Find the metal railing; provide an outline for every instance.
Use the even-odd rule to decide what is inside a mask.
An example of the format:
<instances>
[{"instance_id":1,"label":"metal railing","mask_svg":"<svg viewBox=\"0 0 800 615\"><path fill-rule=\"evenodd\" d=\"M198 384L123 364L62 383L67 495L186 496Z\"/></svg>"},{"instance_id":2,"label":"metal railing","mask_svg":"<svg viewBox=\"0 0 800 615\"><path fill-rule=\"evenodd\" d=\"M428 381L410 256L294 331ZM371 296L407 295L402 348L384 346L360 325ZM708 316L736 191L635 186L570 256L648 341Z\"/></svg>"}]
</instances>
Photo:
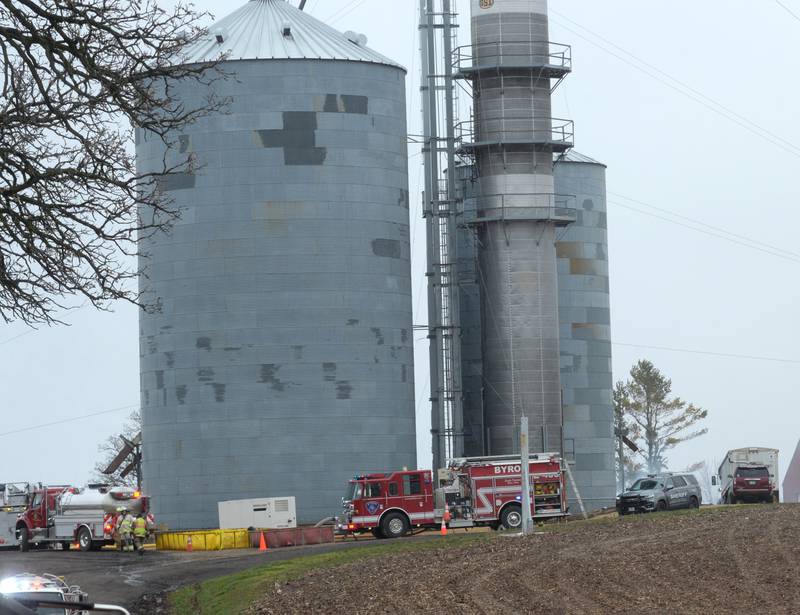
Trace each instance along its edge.
<instances>
[{"instance_id":1,"label":"metal railing","mask_svg":"<svg viewBox=\"0 0 800 615\"><path fill-rule=\"evenodd\" d=\"M476 196L478 213L475 223L499 220L547 220L569 224L577 220L576 196L572 195L564 195L552 193L519 193L515 194L496 194L480 195Z\"/></svg>"},{"instance_id":2,"label":"metal railing","mask_svg":"<svg viewBox=\"0 0 800 615\"><path fill-rule=\"evenodd\" d=\"M466 73L495 68L523 68L540 69L543 77L547 76L562 75L572 70L572 46L555 43L528 40L507 40L462 46L455 49L453 55L453 66L456 73Z\"/></svg>"},{"instance_id":3,"label":"metal railing","mask_svg":"<svg viewBox=\"0 0 800 615\"><path fill-rule=\"evenodd\" d=\"M456 124L456 136L464 148L480 144L505 143L523 143L547 145L552 145L567 148L571 147L574 141L574 121L565 119L536 116L528 116L523 118L511 116L497 117L488 117L475 118Z\"/></svg>"}]
</instances>

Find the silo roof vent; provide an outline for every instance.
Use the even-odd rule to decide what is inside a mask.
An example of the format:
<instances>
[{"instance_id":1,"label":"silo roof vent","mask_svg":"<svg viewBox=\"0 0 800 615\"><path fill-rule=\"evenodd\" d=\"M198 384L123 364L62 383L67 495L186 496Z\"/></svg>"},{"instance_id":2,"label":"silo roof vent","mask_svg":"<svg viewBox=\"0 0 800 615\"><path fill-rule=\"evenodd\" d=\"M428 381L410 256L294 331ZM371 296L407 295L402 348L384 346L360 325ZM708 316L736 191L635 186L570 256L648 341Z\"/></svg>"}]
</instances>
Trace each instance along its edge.
<instances>
[{"instance_id":1,"label":"silo roof vent","mask_svg":"<svg viewBox=\"0 0 800 615\"><path fill-rule=\"evenodd\" d=\"M354 32L342 33L305 12L285 0L251 0L242 7L215 23L207 35L184 51L182 62L188 64L216 61L224 53L226 60L239 60L300 59L354 61L380 64L403 68L397 63L366 46L367 40L366 36Z\"/></svg>"},{"instance_id":2,"label":"silo roof vent","mask_svg":"<svg viewBox=\"0 0 800 615\"><path fill-rule=\"evenodd\" d=\"M368 40L366 35L362 34L352 31L348 31L343 34L349 41L356 45L360 47L366 47Z\"/></svg>"}]
</instances>

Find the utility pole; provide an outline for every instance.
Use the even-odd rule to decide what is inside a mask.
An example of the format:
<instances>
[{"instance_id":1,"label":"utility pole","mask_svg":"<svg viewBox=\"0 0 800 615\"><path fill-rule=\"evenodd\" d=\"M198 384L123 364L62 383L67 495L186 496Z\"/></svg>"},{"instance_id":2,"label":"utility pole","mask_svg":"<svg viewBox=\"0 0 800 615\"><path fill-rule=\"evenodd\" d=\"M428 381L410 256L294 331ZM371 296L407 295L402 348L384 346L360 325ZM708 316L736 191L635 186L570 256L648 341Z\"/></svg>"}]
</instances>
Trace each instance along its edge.
<instances>
[{"instance_id":1,"label":"utility pole","mask_svg":"<svg viewBox=\"0 0 800 615\"><path fill-rule=\"evenodd\" d=\"M626 487L625 465L624 454L624 444L622 431L620 429L618 446L619 450L620 475L621 481L621 490L624 491Z\"/></svg>"},{"instance_id":2,"label":"utility pole","mask_svg":"<svg viewBox=\"0 0 800 615\"><path fill-rule=\"evenodd\" d=\"M522 490L522 531L525 536L533 532L533 520L531 512L530 474L529 465L529 454L528 419L524 414L521 418L520 433L521 468Z\"/></svg>"}]
</instances>

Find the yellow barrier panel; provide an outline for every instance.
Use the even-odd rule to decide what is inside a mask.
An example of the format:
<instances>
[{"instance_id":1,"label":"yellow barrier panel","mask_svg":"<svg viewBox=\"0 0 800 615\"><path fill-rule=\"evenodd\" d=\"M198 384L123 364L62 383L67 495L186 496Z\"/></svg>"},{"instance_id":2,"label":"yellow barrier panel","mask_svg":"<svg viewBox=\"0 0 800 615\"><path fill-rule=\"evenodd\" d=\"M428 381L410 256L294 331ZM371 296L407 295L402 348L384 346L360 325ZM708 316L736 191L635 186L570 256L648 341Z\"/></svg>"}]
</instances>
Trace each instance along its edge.
<instances>
[{"instance_id":1,"label":"yellow barrier panel","mask_svg":"<svg viewBox=\"0 0 800 615\"><path fill-rule=\"evenodd\" d=\"M186 551L190 537L192 542L192 551L207 551L241 549L250 548L249 532L245 529L238 530L219 530L178 532L159 532L156 537L156 545L158 550Z\"/></svg>"}]
</instances>

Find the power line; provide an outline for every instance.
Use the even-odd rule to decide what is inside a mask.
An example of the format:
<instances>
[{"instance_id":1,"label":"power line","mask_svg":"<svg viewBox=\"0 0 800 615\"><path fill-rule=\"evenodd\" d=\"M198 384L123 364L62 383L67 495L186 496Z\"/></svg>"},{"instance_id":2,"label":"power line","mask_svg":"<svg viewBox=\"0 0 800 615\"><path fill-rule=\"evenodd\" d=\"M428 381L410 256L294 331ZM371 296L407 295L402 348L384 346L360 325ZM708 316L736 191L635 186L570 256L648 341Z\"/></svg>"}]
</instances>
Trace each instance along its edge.
<instances>
[{"instance_id":1,"label":"power line","mask_svg":"<svg viewBox=\"0 0 800 615\"><path fill-rule=\"evenodd\" d=\"M366 0L353 0L348 4L343 7L338 11L333 14L327 18L326 22L330 25L332 25L351 13L357 8L358 8L366 2Z\"/></svg>"},{"instance_id":2,"label":"power line","mask_svg":"<svg viewBox=\"0 0 800 615\"><path fill-rule=\"evenodd\" d=\"M704 222L645 202L640 200L617 193L609 190L608 193L615 196L670 215L731 236L784 254L795 257L800 258L800 253L794 252L754 239L750 237L732 232L720 227L708 224Z\"/></svg>"},{"instance_id":3,"label":"power line","mask_svg":"<svg viewBox=\"0 0 800 615\"><path fill-rule=\"evenodd\" d=\"M778 5L780 6L793 17L797 20L800 21L800 16L799 16L795 13L788 7L779 0L775 0Z\"/></svg>"},{"instance_id":4,"label":"power line","mask_svg":"<svg viewBox=\"0 0 800 615\"><path fill-rule=\"evenodd\" d=\"M13 337L0 341L0 347L23 337L40 330L32 327L28 330ZM66 309L65 312L74 312L82 309L88 305L88 301L81 304L81 305ZM67 322L62 324L66 324L69 326Z\"/></svg>"},{"instance_id":5,"label":"power line","mask_svg":"<svg viewBox=\"0 0 800 615\"><path fill-rule=\"evenodd\" d=\"M24 332L15 336L2 341L0 341L0 346L2 346L12 342L20 338L35 332L39 330L32 328Z\"/></svg>"},{"instance_id":6,"label":"power line","mask_svg":"<svg viewBox=\"0 0 800 615\"><path fill-rule=\"evenodd\" d=\"M93 413L81 416L64 419L48 423L31 426L6 432L0 433L0 437L17 434L49 427L78 421L99 416L110 414L139 407L139 404L132 404L130 405L124 406Z\"/></svg>"},{"instance_id":7,"label":"power line","mask_svg":"<svg viewBox=\"0 0 800 615\"><path fill-rule=\"evenodd\" d=\"M611 342L612 345L645 349L656 350L663 350L675 352L681 352L714 356L729 358L738 358L752 360L757 360L795 364L800 364L800 359L786 359L742 354L724 353L712 351L706 351L678 348L639 344L633 344L618 342ZM428 327L421 325L414 325L414 329L424 329Z\"/></svg>"},{"instance_id":8,"label":"power line","mask_svg":"<svg viewBox=\"0 0 800 615\"><path fill-rule=\"evenodd\" d=\"M704 355L720 357L752 360L783 363L788 364L800 364L800 360L792 359L787 359L749 355L696 350L691 349L657 346L624 343L620 342L612 342L612 345L617 346L654 350Z\"/></svg>"},{"instance_id":9,"label":"power line","mask_svg":"<svg viewBox=\"0 0 800 615\"><path fill-rule=\"evenodd\" d=\"M751 243L747 243L726 235L706 230L702 228L698 228L682 222L628 205L611 201L608 201L608 204L627 209L671 223L706 235L714 237L754 250L780 258L791 262L800 263L800 258L789 255L792 253L784 253L760 247Z\"/></svg>"},{"instance_id":10,"label":"power line","mask_svg":"<svg viewBox=\"0 0 800 615\"><path fill-rule=\"evenodd\" d=\"M557 14L574 25L618 50L641 64L636 64L626 57L585 36L579 32L556 20L551 19L554 23L596 47L679 93L778 147L795 156L800 158L800 147L761 126L672 76L598 34L552 9L551 12ZM672 83L660 77L659 74L669 79Z\"/></svg>"}]
</instances>

